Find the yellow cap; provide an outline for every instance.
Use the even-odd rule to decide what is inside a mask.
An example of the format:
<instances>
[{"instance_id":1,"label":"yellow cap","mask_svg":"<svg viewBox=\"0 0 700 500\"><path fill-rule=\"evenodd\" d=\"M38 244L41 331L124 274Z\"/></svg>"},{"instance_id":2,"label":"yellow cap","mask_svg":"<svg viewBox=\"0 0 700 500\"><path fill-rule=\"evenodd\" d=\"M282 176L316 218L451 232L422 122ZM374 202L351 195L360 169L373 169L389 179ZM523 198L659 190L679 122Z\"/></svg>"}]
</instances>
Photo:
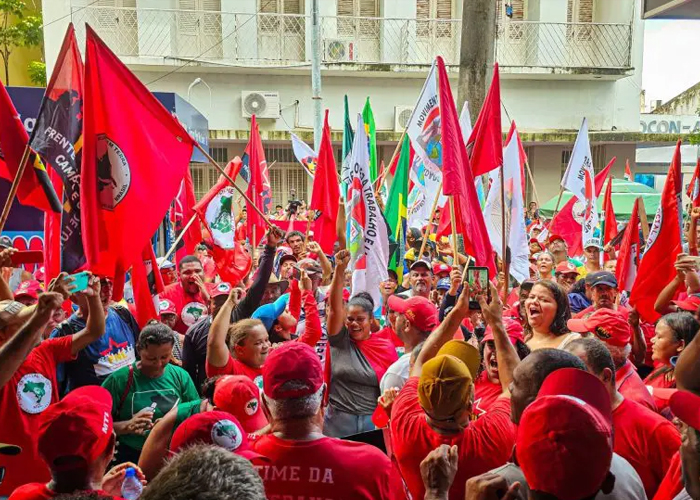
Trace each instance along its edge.
<instances>
[{"instance_id":1,"label":"yellow cap","mask_svg":"<svg viewBox=\"0 0 700 500\"><path fill-rule=\"evenodd\" d=\"M438 351L437 355L450 355L456 357L466 365L473 379L476 379L481 363L481 356L478 349L464 340L450 340Z\"/></svg>"},{"instance_id":2,"label":"yellow cap","mask_svg":"<svg viewBox=\"0 0 700 500\"><path fill-rule=\"evenodd\" d=\"M423 366L418 387L419 402L426 413L437 420L444 420L454 416L467 405L471 392L473 378L467 366L456 357L448 355L439 355L426 362Z\"/></svg>"}]
</instances>

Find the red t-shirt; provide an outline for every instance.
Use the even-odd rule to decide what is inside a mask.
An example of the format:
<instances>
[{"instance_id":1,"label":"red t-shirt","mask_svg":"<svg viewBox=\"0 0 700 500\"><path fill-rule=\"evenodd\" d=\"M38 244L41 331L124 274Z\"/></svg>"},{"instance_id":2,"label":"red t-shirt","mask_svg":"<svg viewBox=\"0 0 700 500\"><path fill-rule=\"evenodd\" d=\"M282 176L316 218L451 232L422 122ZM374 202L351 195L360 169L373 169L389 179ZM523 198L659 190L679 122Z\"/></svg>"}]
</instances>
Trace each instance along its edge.
<instances>
[{"instance_id":1,"label":"red t-shirt","mask_svg":"<svg viewBox=\"0 0 700 500\"><path fill-rule=\"evenodd\" d=\"M669 401L669 396L660 397L656 395L654 389L676 389L676 382L673 370L669 371L666 365L659 366L650 374L644 379L644 383L648 388L651 387L651 393L658 411L660 412L668 407ZM659 375L656 374L661 371L667 372Z\"/></svg>"},{"instance_id":2,"label":"red t-shirt","mask_svg":"<svg viewBox=\"0 0 700 500\"><path fill-rule=\"evenodd\" d=\"M672 459L668 470L661 483L653 500L673 500L680 493L684 486L682 476L682 470L679 450L678 452L677 450Z\"/></svg>"},{"instance_id":3,"label":"red t-shirt","mask_svg":"<svg viewBox=\"0 0 700 500\"><path fill-rule=\"evenodd\" d=\"M10 496L10 500L50 500L62 494L49 490L46 484L38 483L31 483L20 487ZM98 496L103 496L117 500L122 500L121 497L114 497L101 490L89 490L89 492L95 492Z\"/></svg>"},{"instance_id":4,"label":"red t-shirt","mask_svg":"<svg viewBox=\"0 0 700 500\"><path fill-rule=\"evenodd\" d=\"M217 274L216 264L212 257L207 255L200 258L200 263L201 261L203 267L205 278L211 282L213 282Z\"/></svg>"},{"instance_id":5,"label":"red t-shirt","mask_svg":"<svg viewBox=\"0 0 700 500\"><path fill-rule=\"evenodd\" d=\"M262 369L249 367L229 354L229 358L226 365L222 367L217 367L210 364L208 360L207 360L205 369L207 377L212 377L220 375L242 375L246 376L255 382L258 387L262 390Z\"/></svg>"},{"instance_id":6,"label":"red t-shirt","mask_svg":"<svg viewBox=\"0 0 700 500\"><path fill-rule=\"evenodd\" d=\"M510 458L515 440L515 427L510 420L510 398L500 398L492 405L487 413L470 425L461 434L449 436L438 434L427 423L425 414L419 403L417 391L419 377L411 377L396 398L391 412L391 426L393 451L403 478L414 499L423 499L425 493L420 471L420 462L433 450L442 444L458 445L458 470L449 494L450 500L463 500L465 496L465 484L468 479L489 471L506 463Z\"/></svg>"},{"instance_id":7,"label":"red t-shirt","mask_svg":"<svg viewBox=\"0 0 700 500\"><path fill-rule=\"evenodd\" d=\"M487 413L491 407L503 393L503 389L501 383L494 383L489 380L485 370L483 371L475 382L474 387L475 392L474 401L473 412L477 417L481 417Z\"/></svg>"},{"instance_id":8,"label":"red t-shirt","mask_svg":"<svg viewBox=\"0 0 700 500\"><path fill-rule=\"evenodd\" d=\"M180 282L178 281L167 286L159 296L161 300L168 299L174 303L178 317L175 330L181 334L185 334L188 328L198 321L202 317L208 314L208 306L207 302L199 291L196 295L186 294ZM204 283L210 294L215 285L211 283Z\"/></svg>"},{"instance_id":9,"label":"red t-shirt","mask_svg":"<svg viewBox=\"0 0 700 500\"><path fill-rule=\"evenodd\" d=\"M637 373L631 362L628 361L619 369L615 372L617 389L625 398L636 402L646 407L655 412L658 412L653 397Z\"/></svg>"},{"instance_id":10,"label":"red t-shirt","mask_svg":"<svg viewBox=\"0 0 700 500\"><path fill-rule=\"evenodd\" d=\"M23 449L19 455L13 456L0 455L0 466L6 468L5 480L0 484L0 496L7 496L18 486L32 482L48 482L51 478L48 468L38 454L37 445L37 435L41 414L50 404L59 401L56 372L57 365L75 359L71 352L72 336L45 340L31 351L25 360L9 381L0 390L0 442L19 446Z\"/></svg>"},{"instance_id":11,"label":"red t-shirt","mask_svg":"<svg viewBox=\"0 0 700 500\"><path fill-rule=\"evenodd\" d=\"M639 475L641 479L648 498L653 498L669 468L674 454L679 450L681 442L680 435L673 424L658 414L626 398L613 412L614 436L614 452L626 459L633 467Z\"/></svg>"},{"instance_id":12,"label":"red t-shirt","mask_svg":"<svg viewBox=\"0 0 700 500\"><path fill-rule=\"evenodd\" d=\"M372 335L375 337L382 338L392 343L396 350L398 355L403 355L405 348L404 343L397 335L391 326L388 325L383 328L377 332Z\"/></svg>"},{"instance_id":13,"label":"red t-shirt","mask_svg":"<svg viewBox=\"0 0 700 500\"><path fill-rule=\"evenodd\" d=\"M342 498L357 500L382 500L390 498L390 486L391 464L389 458L376 448L369 445L327 437L311 441L293 441L281 439L273 435L265 435L253 444L254 451L268 458L270 463L258 462L262 465L254 465L263 480L268 500L284 500L290 498L317 498L321 499Z\"/></svg>"}]
</instances>

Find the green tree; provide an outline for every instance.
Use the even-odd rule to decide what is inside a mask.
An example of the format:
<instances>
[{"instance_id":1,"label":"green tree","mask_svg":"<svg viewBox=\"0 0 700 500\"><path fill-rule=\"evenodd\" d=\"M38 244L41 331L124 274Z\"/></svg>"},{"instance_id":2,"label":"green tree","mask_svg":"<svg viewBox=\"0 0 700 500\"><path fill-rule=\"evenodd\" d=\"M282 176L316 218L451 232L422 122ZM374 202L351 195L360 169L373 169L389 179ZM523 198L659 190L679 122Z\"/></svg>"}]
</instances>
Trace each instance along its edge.
<instances>
[{"instance_id":1,"label":"green tree","mask_svg":"<svg viewBox=\"0 0 700 500\"><path fill-rule=\"evenodd\" d=\"M21 0L0 0L0 56L4 66L6 86L10 84L9 77L9 64L11 55L14 50L19 47L33 47L41 44L43 35L42 24L42 19L40 15L26 15L27 7L25 2Z\"/></svg>"}]
</instances>

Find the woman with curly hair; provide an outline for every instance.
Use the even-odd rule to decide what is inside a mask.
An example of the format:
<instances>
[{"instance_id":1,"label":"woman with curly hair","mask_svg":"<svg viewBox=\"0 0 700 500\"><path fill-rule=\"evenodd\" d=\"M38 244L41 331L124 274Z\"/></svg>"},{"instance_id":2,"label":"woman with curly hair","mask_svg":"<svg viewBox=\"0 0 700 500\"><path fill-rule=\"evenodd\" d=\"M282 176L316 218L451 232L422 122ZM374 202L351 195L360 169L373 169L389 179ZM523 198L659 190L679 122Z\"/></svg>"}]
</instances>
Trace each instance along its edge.
<instances>
[{"instance_id":1,"label":"woman with curly hair","mask_svg":"<svg viewBox=\"0 0 700 500\"><path fill-rule=\"evenodd\" d=\"M525 340L531 351L543 348L558 348L563 349L565 345L581 335L577 333L570 333L567 326L567 322L571 317L570 307L567 295L556 282L545 280L540 280L533 287L525 303L525 311L531 332Z\"/></svg>"}]
</instances>

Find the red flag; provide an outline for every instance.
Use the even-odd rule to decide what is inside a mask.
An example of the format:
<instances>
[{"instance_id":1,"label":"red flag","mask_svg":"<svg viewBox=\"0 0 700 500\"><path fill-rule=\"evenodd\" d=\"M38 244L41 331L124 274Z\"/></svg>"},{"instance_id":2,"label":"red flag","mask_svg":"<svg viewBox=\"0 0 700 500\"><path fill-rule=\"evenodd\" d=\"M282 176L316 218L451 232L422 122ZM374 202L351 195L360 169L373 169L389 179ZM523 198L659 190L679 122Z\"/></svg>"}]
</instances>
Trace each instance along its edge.
<instances>
[{"instance_id":1,"label":"red flag","mask_svg":"<svg viewBox=\"0 0 700 500\"><path fill-rule=\"evenodd\" d=\"M134 303L136 310L135 318L142 329L151 319L159 319L159 311L154 302L154 297L163 291L164 285L160 272L154 272L157 270L156 259L151 243L149 242L144 249L142 253L142 258L135 261L132 267L132 285L134 297Z\"/></svg>"},{"instance_id":2,"label":"red flag","mask_svg":"<svg viewBox=\"0 0 700 500\"><path fill-rule=\"evenodd\" d=\"M0 177L12 182L17 175L24 150L28 143L29 137L11 100L4 85L0 81ZM22 205L31 206L46 212L61 212L62 207L44 166L35 156L31 154L17 190L17 199Z\"/></svg>"},{"instance_id":3,"label":"red flag","mask_svg":"<svg viewBox=\"0 0 700 500\"><path fill-rule=\"evenodd\" d=\"M59 275L61 271L61 241L62 213L45 212L44 217L44 273L45 271L44 283L48 284L51 280ZM63 189L60 176L55 170L51 169L48 173L57 194L62 197Z\"/></svg>"},{"instance_id":4,"label":"red flag","mask_svg":"<svg viewBox=\"0 0 700 500\"><path fill-rule=\"evenodd\" d=\"M660 316L654 309L654 303L662 289L675 278L677 272L674 265L678 254L682 251L680 228L679 200L682 187L679 183L681 163L680 151L681 141L679 140L671 163L661 197L661 201L648 236L646 243L646 248L639 266L637 277L633 285L630 296L630 302L638 311L643 320L654 323Z\"/></svg>"},{"instance_id":5,"label":"red flag","mask_svg":"<svg viewBox=\"0 0 700 500\"><path fill-rule=\"evenodd\" d=\"M115 292L119 273L126 270L140 258L144 247L158 228L188 169L194 142L180 124L108 48L87 25L84 97L84 145L80 192L81 197L83 241L90 270L97 274L115 277Z\"/></svg>"},{"instance_id":6,"label":"red flag","mask_svg":"<svg viewBox=\"0 0 700 500\"><path fill-rule=\"evenodd\" d=\"M502 166L503 162L503 150L501 120L500 82L497 62L494 66L492 82L480 112L467 143L469 154L474 176L481 175Z\"/></svg>"},{"instance_id":7,"label":"red flag","mask_svg":"<svg viewBox=\"0 0 700 500\"><path fill-rule=\"evenodd\" d=\"M617 223L612 202L612 190L613 180L611 177L608 181L603 201L602 210L604 215L603 226L602 243L604 247L617 235ZM605 260L608 260L607 253L605 255Z\"/></svg>"},{"instance_id":8,"label":"red flag","mask_svg":"<svg viewBox=\"0 0 700 500\"><path fill-rule=\"evenodd\" d=\"M629 162L628 158L626 161L625 168L624 179L628 181L632 181L634 179L633 178L629 163Z\"/></svg>"},{"instance_id":9,"label":"red flag","mask_svg":"<svg viewBox=\"0 0 700 500\"><path fill-rule=\"evenodd\" d=\"M583 220L583 210L585 207L577 208L577 214L573 212L578 200L573 196L556 215L550 223L548 230L550 234L554 234L562 236L567 243L570 255L579 255L583 252L582 243L582 232L581 223ZM617 158L613 157L604 169L595 176L594 183L596 198L600 196L606 177Z\"/></svg>"},{"instance_id":10,"label":"red flag","mask_svg":"<svg viewBox=\"0 0 700 500\"><path fill-rule=\"evenodd\" d=\"M248 273L252 266L252 259L235 236L236 228L235 229L234 198L238 195L226 178L222 175L206 195L195 205L194 209L211 234L210 244L212 248L212 255L219 274L223 280L235 285L241 281ZM240 171L242 162L240 158L237 157L226 166L225 171L231 178L235 180L235 174ZM248 217L251 215L249 210Z\"/></svg>"},{"instance_id":11,"label":"red flag","mask_svg":"<svg viewBox=\"0 0 700 500\"><path fill-rule=\"evenodd\" d=\"M485 225L480 205L474 184L474 177L471 170L470 160L463 142L458 118L443 59L437 56L438 70L439 94L443 156L443 191L445 195L451 195L454 199L457 232L463 235L465 249L468 254L474 258L478 266L487 266L494 277L496 272L490 240ZM501 140L499 135L498 147L502 154Z\"/></svg>"},{"instance_id":12,"label":"red flag","mask_svg":"<svg viewBox=\"0 0 700 500\"><path fill-rule=\"evenodd\" d=\"M620 290L630 291L637 275L637 271L639 263L640 242L639 233L639 197L634 202L633 210L622 240L616 268L616 275Z\"/></svg>"},{"instance_id":13,"label":"red flag","mask_svg":"<svg viewBox=\"0 0 700 500\"><path fill-rule=\"evenodd\" d=\"M314 236L324 253L332 254L335 241L337 240L336 225L340 196L340 191L328 119L328 110L326 110L324 126L318 153L318 161L314 176L312 195L309 207L320 212L320 216L314 221Z\"/></svg>"},{"instance_id":14,"label":"red flag","mask_svg":"<svg viewBox=\"0 0 700 500\"><path fill-rule=\"evenodd\" d=\"M185 177L181 183L179 191L173 202L171 213L171 219L175 232L176 237L181 233L184 228L196 214L194 207L197 203L190 169L188 167ZM194 253L196 245L200 243L203 239L200 225L197 220L190 225L176 250L175 259L177 263L183 258Z\"/></svg>"},{"instance_id":15,"label":"red flag","mask_svg":"<svg viewBox=\"0 0 700 500\"><path fill-rule=\"evenodd\" d=\"M700 157L697 161L695 169L690 183L688 187L687 194L690 199L693 208L700 207Z\"/></svg>"},{"instance_id":16,"label":"red flag","mask_svg":"<svg viewBox=\"0 0 700 500\"><path fill-rule=\"evenodd\" d=\"M250 171L250 180L246 194L256 207L264 212L265 210L265 204L264 200L265 194L269 189L269 181L267 187L264 180L268 177L267 170L267 165L255 115L252 115L251 124L250 140L246 148L243 162L247 154ZM253 246L257 246L262 238L267 228L262 216L247 202L247 227L249 237ZM255 235L255 241L253 241L253 235Z\"/></svg>"},{"instance_id":17,"label":"red flag","mask_svg":"<svg viewBox=\"0 0 700 500\"><path fill-rule=\"evenodd\" d=\"M527 199L526 198L526 186L525 167L527 160L527 156L523 146L516 126L515 121L512 121L511 126L504 144L505 145L509 143L514 133L517 140L519 158L521 179L523 200Z\"/></svg>"}]
</instances>

